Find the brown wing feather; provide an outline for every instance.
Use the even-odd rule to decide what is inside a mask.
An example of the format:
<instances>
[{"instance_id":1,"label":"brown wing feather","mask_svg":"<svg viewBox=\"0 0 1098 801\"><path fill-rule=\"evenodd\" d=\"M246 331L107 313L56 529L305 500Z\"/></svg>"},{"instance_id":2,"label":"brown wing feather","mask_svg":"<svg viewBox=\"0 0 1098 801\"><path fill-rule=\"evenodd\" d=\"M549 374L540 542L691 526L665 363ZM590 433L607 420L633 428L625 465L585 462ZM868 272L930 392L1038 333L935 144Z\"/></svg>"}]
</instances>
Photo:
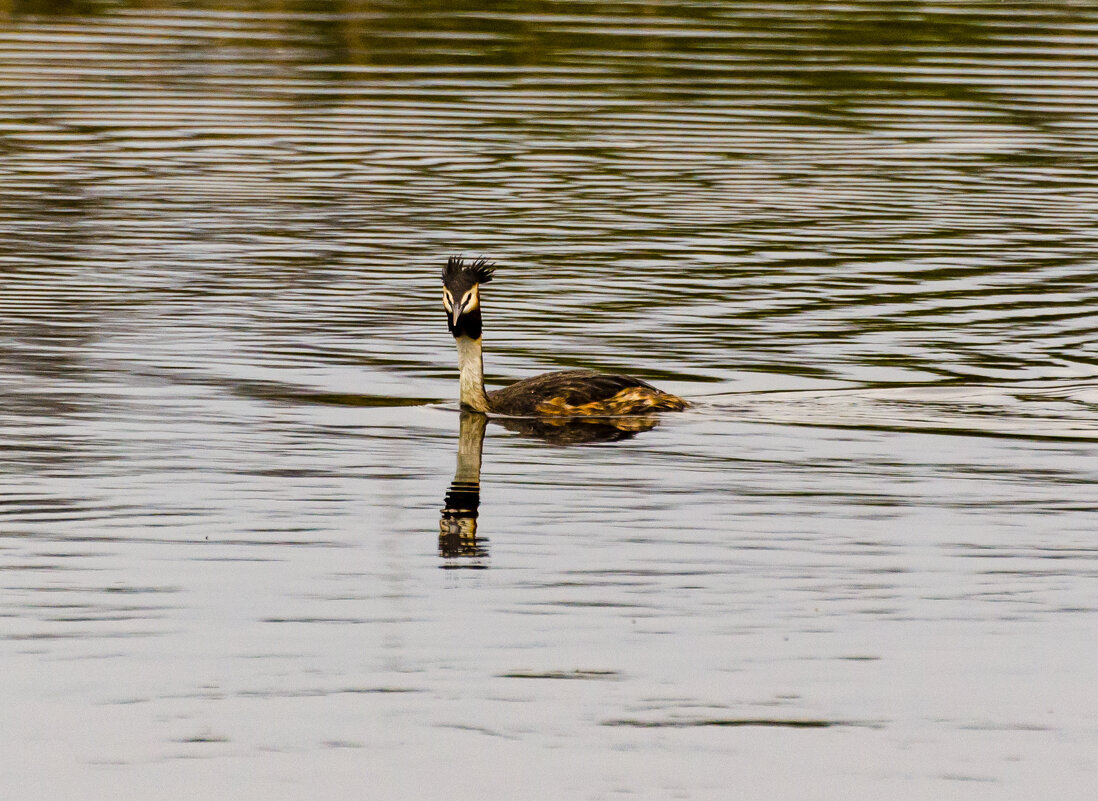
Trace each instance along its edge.
<instances>
[{"instance_id":1,"label":"brown wing feather","mask_svg":"<svg viewBox=\"0 0 1098 801\"><path fill-rule=\"evenodd\" d=\"M685 408L687 404L680 399L662 392L646 382L632 377L584 370L548 373L520 381L505 388L488 393L489 407L497 413L520 416L565 415L607 415L638 414L662 409L673 410Z\"/></svg>"}]
</instances>

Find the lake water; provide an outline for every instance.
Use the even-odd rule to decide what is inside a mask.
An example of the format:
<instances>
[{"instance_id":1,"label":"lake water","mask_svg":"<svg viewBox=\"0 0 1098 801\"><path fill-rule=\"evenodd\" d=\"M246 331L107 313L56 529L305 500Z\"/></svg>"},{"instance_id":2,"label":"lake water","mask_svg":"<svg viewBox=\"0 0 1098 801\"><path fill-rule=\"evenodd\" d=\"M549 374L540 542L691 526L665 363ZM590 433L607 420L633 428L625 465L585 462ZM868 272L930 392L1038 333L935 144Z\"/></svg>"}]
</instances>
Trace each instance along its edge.
<instances>
[{"instance_id":1,"label":"lake water","mask_svg":"<svg viewBox=\"0 0 1098 801\"><path fill-rule=\"evenodd\" d=\"M1085 798L1098 778L1098 40L1098 8L1077 2L613 3L150 3L0 2L0 670L0 794L9 799L727 799ZM500 267L483 294L489 383L575 366L630 372L693 400L695 408L603 437L501 425L458 414L455 350L444 323L438 272L448 254L489 255Z\"/></svg>"}]
</instances>

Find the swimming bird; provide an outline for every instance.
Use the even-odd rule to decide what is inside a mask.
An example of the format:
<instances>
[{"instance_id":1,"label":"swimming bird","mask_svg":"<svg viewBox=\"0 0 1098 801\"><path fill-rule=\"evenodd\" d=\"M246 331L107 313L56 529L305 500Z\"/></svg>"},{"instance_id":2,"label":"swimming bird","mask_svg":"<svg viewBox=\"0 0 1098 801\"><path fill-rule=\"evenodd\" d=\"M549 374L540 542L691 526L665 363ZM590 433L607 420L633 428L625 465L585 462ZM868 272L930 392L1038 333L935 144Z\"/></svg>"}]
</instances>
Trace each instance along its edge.
<instances>
[{"instance_id":1,"label":"swimming bird","mask_svg":"<svg viewBox=\"0 0 1098 801\"><path fill-rule=\"evenodd\" d=\"M492 280L495 267L483 258L468 261L452 255L448 260L442 274L444 307L447 313L448 327L456 342L460 369L460 403L464 410L512 416L543 417L600 417L644 414L660 411L675 411L687 408L689 404L679 397L663 392L645 381L624 375L582 370L551 372L520 381L502 389L486 392L483 381L482 326L480 287Z\"/></svg>"}]
</instances>

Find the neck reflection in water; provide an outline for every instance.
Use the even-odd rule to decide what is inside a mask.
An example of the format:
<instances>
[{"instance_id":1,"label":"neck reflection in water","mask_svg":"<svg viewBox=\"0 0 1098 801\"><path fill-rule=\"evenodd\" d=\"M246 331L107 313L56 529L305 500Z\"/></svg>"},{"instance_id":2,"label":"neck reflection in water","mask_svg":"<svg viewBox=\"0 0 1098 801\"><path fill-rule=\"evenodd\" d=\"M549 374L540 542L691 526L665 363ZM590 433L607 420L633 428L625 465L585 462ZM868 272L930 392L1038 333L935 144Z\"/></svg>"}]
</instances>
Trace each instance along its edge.
<instances>
[{"instance_id":1,"label":"neck reflection in water","mask_svg":"<svg viewBox=\"0 0 1098 801\"><path fill-rule=\"evenodd\" d=\"M488 556L487 539L478 536L477 532L480 498L480 477L484 436L489 417L476 412L463 411L461 415L456 469L453 480L445 497L439 525L439 554L445 559L447 567L485 567L484 558ZM654 428L660 422L656 415L612 418L538 419L493 417L493 421L516 433L540 439L554 445L576 445L616 441L630 438L641 432Z\"/></svg>"}]
</instances>

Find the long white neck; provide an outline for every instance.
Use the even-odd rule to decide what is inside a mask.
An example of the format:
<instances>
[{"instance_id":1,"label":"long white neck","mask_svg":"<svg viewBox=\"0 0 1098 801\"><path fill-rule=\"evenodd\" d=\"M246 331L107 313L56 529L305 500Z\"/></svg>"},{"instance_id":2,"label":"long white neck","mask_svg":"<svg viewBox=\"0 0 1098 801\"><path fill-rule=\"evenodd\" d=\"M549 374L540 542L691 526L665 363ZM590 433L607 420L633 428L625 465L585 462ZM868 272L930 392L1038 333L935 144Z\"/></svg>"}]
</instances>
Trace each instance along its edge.
<instances>
[{"instance_id":1,"label":"long white neck","mask_svg":"<svg viewBox=\"0 0 1098 801\"><path fill-rule=\"evenodd\" d=\"M489 411L488 401L484 391L483 374L483 362L481 340L459 335L456 339L460 371L460 402L462 407L474 411L485 413Z\"/></svg>"}]
</instances>

